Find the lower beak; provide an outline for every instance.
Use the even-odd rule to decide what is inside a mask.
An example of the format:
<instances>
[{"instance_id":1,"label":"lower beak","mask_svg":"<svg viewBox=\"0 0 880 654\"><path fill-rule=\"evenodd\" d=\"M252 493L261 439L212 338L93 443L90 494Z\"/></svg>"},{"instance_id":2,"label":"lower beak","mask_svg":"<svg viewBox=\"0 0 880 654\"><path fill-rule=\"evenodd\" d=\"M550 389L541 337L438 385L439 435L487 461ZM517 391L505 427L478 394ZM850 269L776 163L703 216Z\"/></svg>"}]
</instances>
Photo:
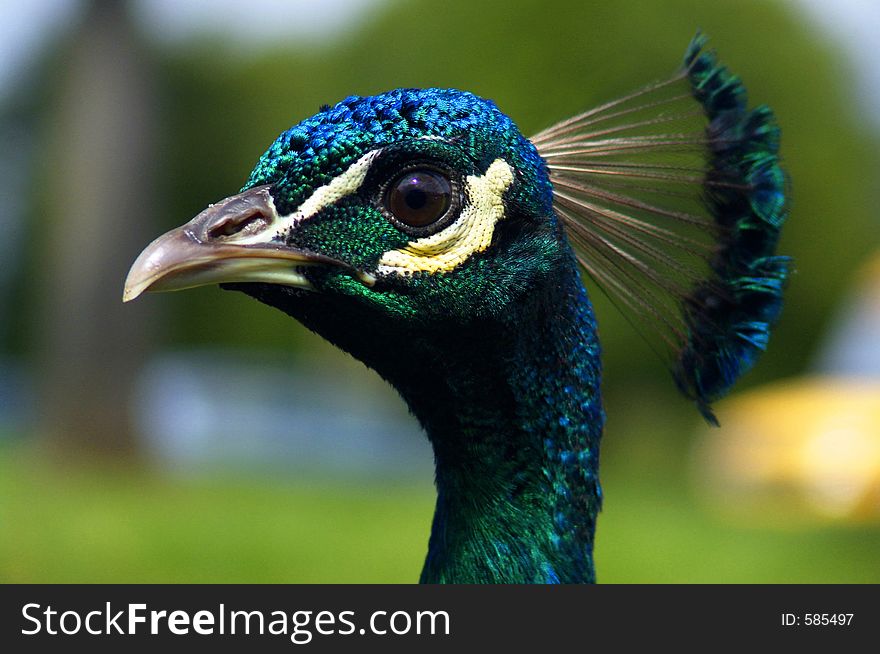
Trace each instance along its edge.
<instances>
[{"instance_id":1,"label":"lower beak","mask_svg":"<svg viewBox=\"0 0 880 654\"><path fill-rule=\"evenodd\" d=\"M212 284L232 282L264 282L312 289L311 285L303 273L303 267L318 265L346 266L340 262L321 255L291 248L272 240L278 215L267 186L260 186L231 197L209 207L189 222L157 238L136 259L127 276L123 296L124 303L146 292L171 291Z\"/></svg>"}]
</instances>

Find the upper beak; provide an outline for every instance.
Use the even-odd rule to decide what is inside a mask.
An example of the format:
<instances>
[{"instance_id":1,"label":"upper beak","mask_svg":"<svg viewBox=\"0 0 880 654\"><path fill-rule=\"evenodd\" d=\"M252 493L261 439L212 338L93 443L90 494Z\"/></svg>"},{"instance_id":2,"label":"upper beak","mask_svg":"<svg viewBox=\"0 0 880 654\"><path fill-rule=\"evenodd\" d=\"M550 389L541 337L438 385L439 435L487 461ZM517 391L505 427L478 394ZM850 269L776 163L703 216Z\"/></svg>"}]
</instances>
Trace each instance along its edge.
<instances>
[{"instance_id":1,"label":"upper beak","mask_svg":"<svg viewBox=\"0 0 880 654\"><path fill-rule=\"evenodd\" d=\"M311 289L311 285L302 272L302 266L325 264L348 267L343 263L321 255L294 249L273 241L278 215L268 186L259 186L230 197L210 206L189 222L157 238L136 259L128 274L123 295L123 302L131 301L146 291L170 291L217 283L234 282L266 282Z\"/></svg>"}]
</instances>

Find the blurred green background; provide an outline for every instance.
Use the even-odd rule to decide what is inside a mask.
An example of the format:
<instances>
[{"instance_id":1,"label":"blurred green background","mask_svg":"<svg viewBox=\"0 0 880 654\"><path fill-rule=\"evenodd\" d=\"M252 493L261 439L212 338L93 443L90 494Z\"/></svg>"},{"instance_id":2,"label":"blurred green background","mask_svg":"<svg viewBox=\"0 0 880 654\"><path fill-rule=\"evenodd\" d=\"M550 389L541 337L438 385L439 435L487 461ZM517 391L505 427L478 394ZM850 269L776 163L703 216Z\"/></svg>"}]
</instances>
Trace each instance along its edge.
<instances>
[{"instance_id":1,"label":"blurred green background","mask_svg":"<svg viewBox=\"0 0 880 654\"><path fill-rule=\"evenodd\" d=\"M452 86L493 98L526 134L673 72L697 27L706 32L723 60L746 81L752 100L773 106L783 130L783 157L792 181L792 211L780 248L797 261L784 315L767 354L736 390L747 399L810 374L819 379L817 395L802 400L821 407L825 382L849 373L821 359L849 302L860 270L880 245L879 107L861 88L852 55L804 2L743 0L585 1L345 0L280 3L79 2L36 2L51 14L42 48L20 61L0 99L4 209L0 306L0 582L413 582L419 577L434 503L430 449L403 405L378 378L286 317L240 295L204 288L121 304L122 283L130 263L151 239L239 189L257 158L277 134L326 103L398 87ZM665 369L622 318L596 297L605 356L608 424L602 452L605 507L598 526L597 565L601 582L880 582L880 464L880 416L856 435L869 453L857 487L830 511L811 503L808 479L771 474L754 484L731 463L733 481L715 480L719 443L735 443L737 415L750 413L748 400L718 407L723 429L707 433L692 406L678 397ZM793 400L771 407L767 442L783 434ZM767 455L797 461L806 431ZM834 474L847 481L849 458L837 456ZM859 360L878 356L878 340L856 353ZM852 438L830 444L849 453Z\"/></svg>"}]
</instances>

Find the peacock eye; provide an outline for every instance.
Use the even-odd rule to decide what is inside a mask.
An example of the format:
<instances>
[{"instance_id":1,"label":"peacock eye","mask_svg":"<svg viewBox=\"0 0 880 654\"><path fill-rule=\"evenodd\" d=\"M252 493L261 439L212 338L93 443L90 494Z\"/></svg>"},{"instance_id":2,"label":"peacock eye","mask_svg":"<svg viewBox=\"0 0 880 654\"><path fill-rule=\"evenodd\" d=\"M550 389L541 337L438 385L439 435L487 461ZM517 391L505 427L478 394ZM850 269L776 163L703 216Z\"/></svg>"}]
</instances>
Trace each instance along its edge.
<instances>
[{"instance_id":1,"label":"peacock eye","mask_svg":"<svg viewBox=\"0 0 880 654\"><path fill-rule=\"evenodd\" d=\"M452 198L452 185L449 179L440 172L427 169L415 169L406 172L395 179L388 187L385 200L386 207L395 218L405 225L416 228L429 226L443 217L449 209Z\"/></svg>"}]
</instances>

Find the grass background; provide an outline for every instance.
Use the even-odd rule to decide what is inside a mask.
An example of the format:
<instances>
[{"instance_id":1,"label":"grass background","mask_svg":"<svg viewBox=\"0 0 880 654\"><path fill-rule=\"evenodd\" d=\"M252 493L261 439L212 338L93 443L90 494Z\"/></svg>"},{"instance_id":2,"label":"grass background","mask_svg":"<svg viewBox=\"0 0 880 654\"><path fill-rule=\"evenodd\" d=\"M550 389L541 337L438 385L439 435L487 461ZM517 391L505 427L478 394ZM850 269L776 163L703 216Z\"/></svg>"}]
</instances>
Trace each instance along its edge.
<instances>
[{"instance_id":1,"label":"grass background","mask_svg":"<svg viewBox=\"0 0 880 654\"><path fill-rule=\"evenodd\" d=\"M0 581L6 582L411 583L418 579L426 549L435 495L429 480L394 483L379 480L210 471L180 477L142 467L69 466L37 456L27 447L8 445L0 448L0 524L7 525L0 540ZM686 447L661 447L622 450L613 446L616 429L612 420L603 476L605 507L599 519L595 555L600 583L880 583L878 556L880 526L870 523L822 522L760 511L730 516L708 503L690 477ZM656 443L685 442L693 422L676 424L676 433L659 434ZM636 424L619 425L625 429L646 428L652 419L650 412Z\"/></svg>"}]
</instances>

